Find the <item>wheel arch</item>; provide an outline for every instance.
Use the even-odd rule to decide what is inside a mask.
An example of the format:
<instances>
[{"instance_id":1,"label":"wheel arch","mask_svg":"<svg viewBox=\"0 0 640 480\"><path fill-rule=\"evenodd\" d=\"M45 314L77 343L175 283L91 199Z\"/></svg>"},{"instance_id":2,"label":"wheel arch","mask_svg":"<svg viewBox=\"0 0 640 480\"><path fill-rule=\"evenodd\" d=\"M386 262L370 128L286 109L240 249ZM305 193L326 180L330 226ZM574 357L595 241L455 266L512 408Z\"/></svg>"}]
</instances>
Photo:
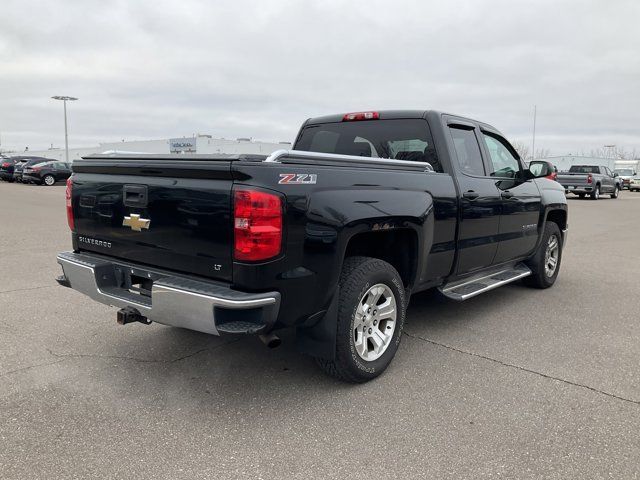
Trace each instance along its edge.
<instances>
[{"instance_id":1,"label":"wheel arch","mask_svg":"<svg viewBox=\"0 0 640 480\"><path fill-rule=\"evenodd\" d=\"M557 224L561 231L566 230L567 226L567 220L568 218L567 211L563 209L554 209L547 212L546 221L549 222L553 222Z\"/></svg>"},{"instance_id":2,"label":"wheel arch","mask_svg":"<svg viewBox=\"0 0 640 480\"><path fill-rule=\"evenodd\" d=\"M418 269L419 257L418 247L419 241L417 232L409 227L384 231L370 231L357 233L350 237L346 246L343 263L348 257L363 256L375 258L385 261L394 267L399 273L404 285L405 289L410 289L415 283Z\"/></svg>"}]
</instances>

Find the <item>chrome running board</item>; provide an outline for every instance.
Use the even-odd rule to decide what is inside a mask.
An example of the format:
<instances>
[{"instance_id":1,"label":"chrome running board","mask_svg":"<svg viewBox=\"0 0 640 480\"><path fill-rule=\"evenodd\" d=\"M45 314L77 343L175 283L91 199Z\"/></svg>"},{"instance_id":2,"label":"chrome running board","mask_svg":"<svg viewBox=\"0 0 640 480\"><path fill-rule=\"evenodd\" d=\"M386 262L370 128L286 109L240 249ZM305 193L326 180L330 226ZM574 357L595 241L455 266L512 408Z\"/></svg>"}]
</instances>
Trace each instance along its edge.
<instances>
[{"instance_id":1,"label":"chrome running board","mask_svg":"<svg viewBox=\"0 0 640 480\"><path fill-rule=\"evenodd\" d=\"M532 273L530 269L523 264L519 264L512 267L495 271L489 274L485 272L473 277L440 286L439 291L448 298L458 301L463 301L528 276Z\"/></svg>"}]
</instances>

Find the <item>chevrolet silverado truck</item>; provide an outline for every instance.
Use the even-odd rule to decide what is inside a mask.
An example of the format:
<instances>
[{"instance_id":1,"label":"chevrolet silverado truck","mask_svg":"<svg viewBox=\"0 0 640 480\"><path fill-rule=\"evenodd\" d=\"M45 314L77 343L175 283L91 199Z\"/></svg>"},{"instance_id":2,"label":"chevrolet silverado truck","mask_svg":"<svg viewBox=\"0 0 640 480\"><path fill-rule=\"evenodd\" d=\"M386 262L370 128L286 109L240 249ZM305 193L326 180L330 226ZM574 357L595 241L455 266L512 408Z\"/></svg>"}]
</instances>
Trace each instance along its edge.
<instances>
[{"instance_id":1,"label":"chevrolet silverado truck","mask_svg":"<svg viewBox=\"0 0 640 480\"><path fill-rule=\"evenodd\" d=\"M159 323L217 335L254 334L270 346L279 342L278 330L293 327L298 349L313 356L324 371L347 382L364 382L386 370L399 346L410 295L435 287L450 300L463 301L519 279L536 288L548 288L556 282L566 237L568 208L563 186L544 177L550 174L546 162L526 167L502 133L486 123L433 111L383 111L342 114L309 119L302 125L292 150L277 151L268 155L93 155L74 162L66 193L67 214L74 249L57 255L63 272L57 281L105 304L118 307L117 322Z\"/></svg>"},{"instance_id":2,"label":"chevrolet silverado truck","mask_svg":"<svg viewBox=\"0 0 640 480\"><path fill-rule=\"evenodd\" d=\"M566 193L571 193L583 198L588 194L592 200L598 200L602 194L608 194L614 199L618 198L618 194L622 189L622 184L618 174L611 172L608 167L604 166L582 165L572 165L568 171L559 173L556 180L564 187Z\"/></svg>"}]
</instances>

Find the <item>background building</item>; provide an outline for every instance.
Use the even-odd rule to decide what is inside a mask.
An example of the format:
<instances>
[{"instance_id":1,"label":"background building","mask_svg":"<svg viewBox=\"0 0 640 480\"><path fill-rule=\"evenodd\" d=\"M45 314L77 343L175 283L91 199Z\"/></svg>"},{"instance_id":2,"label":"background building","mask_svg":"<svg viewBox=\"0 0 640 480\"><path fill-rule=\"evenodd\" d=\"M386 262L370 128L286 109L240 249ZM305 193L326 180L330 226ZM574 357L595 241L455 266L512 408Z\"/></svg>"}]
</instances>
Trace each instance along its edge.
<instances>
[{"instance_id":1,"label":"background building","mask_svg":"<svg viewBox=\"0 0 640 480\"><path fill-rule=\"evenodd\" d=\"M87 155L112 151L161 154L178 153L221 154L262 154L267 155L278 149L287 149L291 147L291 142L271 142L255 141L250 138L226 139L214 138L210 135L199 134L193 137L179 137L167 139L112 142L102 143L94 147L69 148L69 159L73 161ZM64 160L65 152L63 148L53 148L44 150L31 150L6 152L6 155L29 155L40 156L57 160Z\"/></svg>"}]
</instances>

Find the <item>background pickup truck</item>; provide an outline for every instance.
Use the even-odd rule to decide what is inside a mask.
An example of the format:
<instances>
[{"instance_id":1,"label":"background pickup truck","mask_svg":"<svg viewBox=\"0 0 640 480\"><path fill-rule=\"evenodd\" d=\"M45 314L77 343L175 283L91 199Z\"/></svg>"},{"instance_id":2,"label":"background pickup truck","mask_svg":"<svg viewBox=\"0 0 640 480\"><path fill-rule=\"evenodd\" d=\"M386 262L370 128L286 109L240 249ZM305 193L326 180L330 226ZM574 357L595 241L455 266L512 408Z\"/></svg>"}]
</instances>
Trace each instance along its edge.
<instances>
[{"instance_id":1,"label":"background pickup truck","mask_svg":"<svg viewBox=\"0 0 640 480\"><path fill-rule=\"evenodd\" d=\"M64 272L58 283L80 291L97 301L118 307L118 323L153 321L213 334L257 334L269 345L279 342L274 330L295 327L297 348L315 357L326 372L347 381L362 382L378 376L390 364L400 341L410 294L436 287L450 299L463 300L520 279L537 288L551 287L557 278L567 227L567 203L562 186L543 177L550 174L546 162L533 163L526 169L513 148L493 126L465 118L431 111L363 112L310 119L303 124L292 151L277 151L268 157L256 155L137 155L91 156L75 162L67 187L67 212L74 250L57 256Z\"/></svg>"},{"instance_id":2,"label":"background pickup truck","mask_svg":"<svg viewBox=\"0 0 640 480\"><path fill-rule=\"evenodd\" d=\"M618 174L618 179L620 183L620 190L626 188L630 188L631 179L636 175L636 171L632 168L619 168L614 170L614 174Z\"/></svg>"},{"instance_id":3,"label":"background pickup truck","mask_svg":"<svg viewBox=\"0 0 640 480\"><path fill-rule=\"evenodd\" d=\"M621 180L617 174L611 172L608 167L604 166L580 165L572 165L568 172L562 172L557 175L557 180L564 188L566 193L572 193L577 195L582 198L589 194L591 199L598 200L601 194L610 194L611 198L616 199L622 188Z\"/></svg>"}]
</instances>

